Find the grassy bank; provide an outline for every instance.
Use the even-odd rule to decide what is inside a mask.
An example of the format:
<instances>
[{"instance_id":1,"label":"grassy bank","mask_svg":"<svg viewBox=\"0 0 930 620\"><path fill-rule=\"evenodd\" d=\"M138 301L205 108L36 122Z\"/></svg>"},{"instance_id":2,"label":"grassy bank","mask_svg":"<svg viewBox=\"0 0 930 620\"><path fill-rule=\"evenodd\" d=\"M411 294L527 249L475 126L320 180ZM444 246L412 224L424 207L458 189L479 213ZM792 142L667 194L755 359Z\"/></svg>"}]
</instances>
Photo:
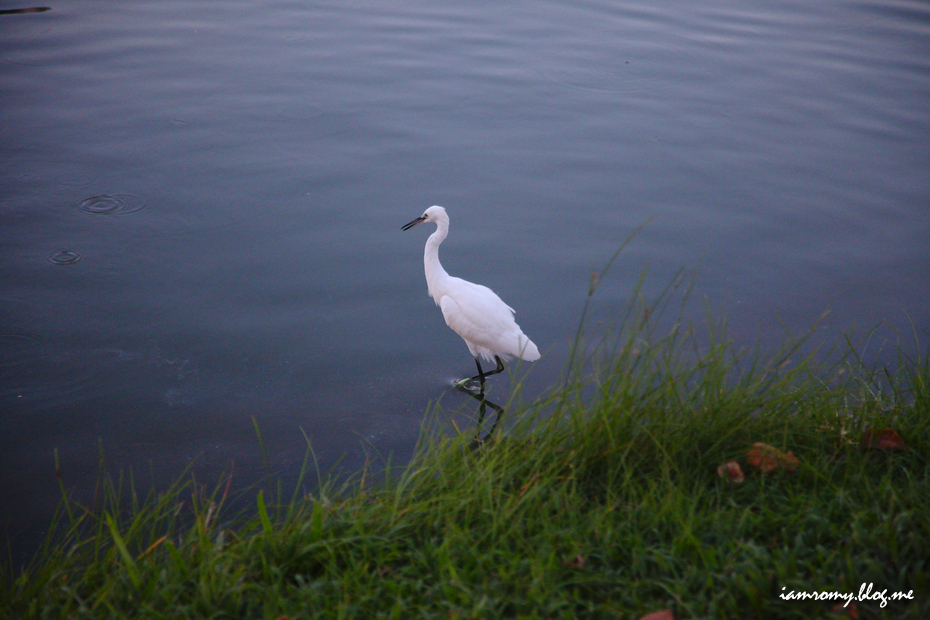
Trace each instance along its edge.
<instances>
[{"instance_id":1,"label":"grassy bank","mask_svg":"<svg viewBox=\"0 0 930 620\"><path fill-rule=\"evenodd\" d=\"M0 605L15 618L127 617L220 618L633 618L668 609L676 618L813 618L845 613L858 618L930 618L930 374L926 357L902 354L893 372L863 366L851 345L830 355L802 356L803 342L771 354L736 352L719 330L658 329L653 311L633 304L620 322L624 327L591 343L580 337L562 386L531 406L510 402L504 423L485 441L426 430L412 465L385 482L363 472L344 485L327 484L308 496L251 491L247 512L228 515L228 487L222 482L211 492L188 480L165 492L130 500L105 479L94 507L62 503L60 535L22 576L4 575ZM872 601L794 600L790 593L857 593L870 583ZM912 599L879 601L881 591L911 593Z\"/></svg>"}]
</instances>

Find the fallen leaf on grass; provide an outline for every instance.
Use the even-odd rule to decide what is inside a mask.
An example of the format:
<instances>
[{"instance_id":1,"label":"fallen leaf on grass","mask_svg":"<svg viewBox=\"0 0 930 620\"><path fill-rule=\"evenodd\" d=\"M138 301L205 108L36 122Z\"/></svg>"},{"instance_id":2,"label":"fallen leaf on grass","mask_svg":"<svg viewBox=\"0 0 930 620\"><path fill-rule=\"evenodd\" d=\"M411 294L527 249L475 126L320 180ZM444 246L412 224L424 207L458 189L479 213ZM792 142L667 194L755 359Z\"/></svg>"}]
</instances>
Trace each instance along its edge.
<instances>
[{"instance_id":1,"label":"fallen leaf on grass","mask_svg":"<svg viewBox=\"0 0 930 620\"><path fill-rule=\"evenodd\" d=\"M641 617L639 620L674 620L674 616L672 610L667 609L659 611L650 613Z\"/></svg>"},{"instance_id":2,"label":"fallen leaf on grass","mask_svg":"<svg viewBox=\"0 0 930 620\"><path fill-rule=\"evenodd\" d=\"M872 449L885 450L905 450L906 446L900 436L892 429L886 428L881 430L869 429L863 433L860 443L860 448L864 450Z\"/></svg>"},{"instance_id":3,"label":"fallen leaf on grass","mask_svg":"<svg viewBox=\"0 0 930 620\"><path fill-rule=\"evenodd\" d=\"M792 472L797 468L799 461L790 450L785 453L770 445L760 442L755 442L747 453L747 459L749 464L759 469L765 474L780 467Z\"/></svg>"},{"instance_id":4,"label":"fallen leaf on grass","mask_svg":"<svg viewBox=\"0 0 930 620\"><path fill-rule=\"evenodd\" d=\"M719 476L732 482L744 482L745 477L738 462L730 461L718 467L717 472Z\"/></svg>"}]
</instances>

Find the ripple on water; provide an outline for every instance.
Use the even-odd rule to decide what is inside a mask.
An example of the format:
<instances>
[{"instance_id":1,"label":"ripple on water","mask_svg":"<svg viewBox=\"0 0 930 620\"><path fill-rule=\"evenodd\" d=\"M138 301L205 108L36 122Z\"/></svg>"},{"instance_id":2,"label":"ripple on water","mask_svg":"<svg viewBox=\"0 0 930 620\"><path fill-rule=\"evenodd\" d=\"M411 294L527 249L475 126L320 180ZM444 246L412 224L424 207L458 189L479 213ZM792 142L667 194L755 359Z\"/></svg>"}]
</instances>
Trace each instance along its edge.
<instances>
[{"instance_id":1,"label":"ripple on water","mask_svg":"<svg viewBox=\"0 0 930 620\"><path fill-rule=\"evenodd\" d=\"M83 258L81 254L70 250L56 250L47 255L46 260L51 264L64 266L67 265L72 265L78 262Z\"/></svg>"},{"instance_id":2,"label":"ripple on water","mask_svg":"<svg viewBox=\"0 0 930 620\"><path fill-rule=\"evenodd\" d=\"M125 215L138 212L144 209L146 206L142 199L134 194L103 194L87 197L81 200L76 204L79 211L95 215Z\"/></svg>"}]
</instances>

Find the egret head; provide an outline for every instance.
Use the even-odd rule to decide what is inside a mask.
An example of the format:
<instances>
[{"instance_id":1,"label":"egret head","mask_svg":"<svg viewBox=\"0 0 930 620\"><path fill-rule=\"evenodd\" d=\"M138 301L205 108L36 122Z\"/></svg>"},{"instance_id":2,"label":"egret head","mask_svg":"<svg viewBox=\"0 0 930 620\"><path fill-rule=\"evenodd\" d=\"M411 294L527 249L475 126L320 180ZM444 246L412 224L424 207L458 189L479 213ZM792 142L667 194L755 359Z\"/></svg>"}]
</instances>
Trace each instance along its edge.
<instances>
[{"instance_id":1,"label":"egret head","mask_svg":"<svg viewBox=\"0 0 930 620\"><path fill-rule=\"evenodd\" d=\"M406 224L402 228L402 230L408 230L413 227L424 222L431 222L438 225L443 224L448 225L449 219L445 209L440 206L431 206L419 217Z\"/></svg>"}]
</instances>

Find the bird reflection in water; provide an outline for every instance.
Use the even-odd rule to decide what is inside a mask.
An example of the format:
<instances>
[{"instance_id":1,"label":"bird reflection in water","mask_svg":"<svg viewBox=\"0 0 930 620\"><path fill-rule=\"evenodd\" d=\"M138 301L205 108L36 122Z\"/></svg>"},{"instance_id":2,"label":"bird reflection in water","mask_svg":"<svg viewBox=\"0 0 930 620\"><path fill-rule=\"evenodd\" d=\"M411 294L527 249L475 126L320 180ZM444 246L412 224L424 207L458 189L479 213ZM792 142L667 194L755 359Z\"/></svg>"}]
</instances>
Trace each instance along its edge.
<instances>
[{"instance_id":1,"label":"bird reflection in water","mask_svg":"<svg viewBox=\"0 0 930 620\"><path fill-rule=\"evenodd\" d=\"M469 446L473 449L477 449L489 446L493 440L493 436L505 412L504 408L497 404L487 399L483 383L480 384L479 390L470 389L470 386L474 384L474 380L470 383L465 383L457 382L452 386L457 390L470 396L479 401L479 413L476 426L474 438ZM489 430L482 436L482 429L488 406L495 412L495 421Z\"/></svg>"}]
</instances>

